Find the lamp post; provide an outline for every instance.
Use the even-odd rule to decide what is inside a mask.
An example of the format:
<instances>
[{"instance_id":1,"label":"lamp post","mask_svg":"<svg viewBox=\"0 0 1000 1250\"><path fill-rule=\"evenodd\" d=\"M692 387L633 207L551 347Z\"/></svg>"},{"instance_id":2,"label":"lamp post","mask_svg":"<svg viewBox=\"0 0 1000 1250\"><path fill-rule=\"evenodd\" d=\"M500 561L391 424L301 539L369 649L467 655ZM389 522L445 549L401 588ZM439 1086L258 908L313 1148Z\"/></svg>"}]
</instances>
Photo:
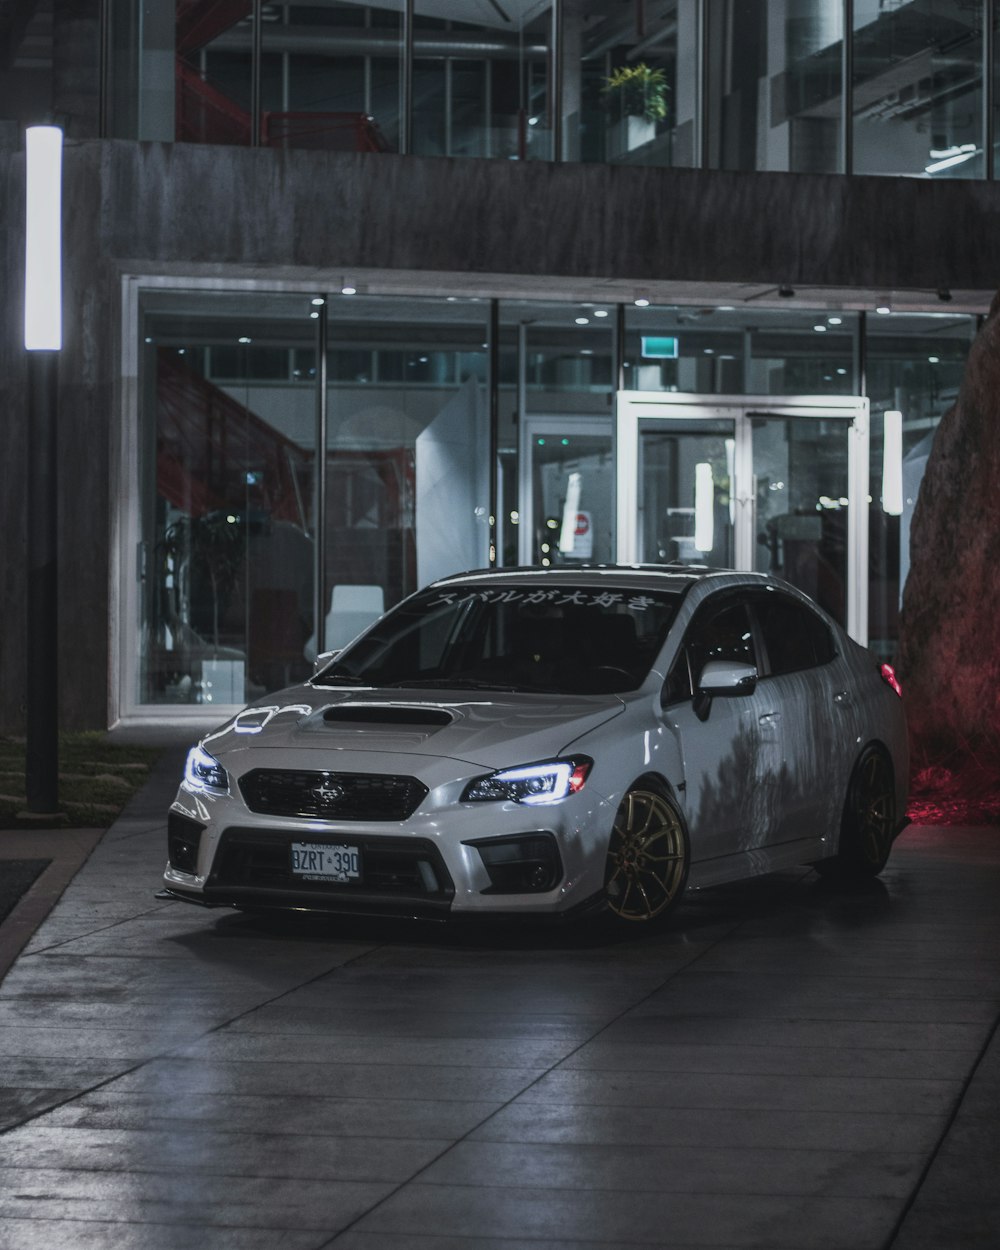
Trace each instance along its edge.
<instances>
[{"instance_id":1,"label":"lamp post","mask_svg":"<svg viewBox=\"0 0 1000 1250\"><path fill-rule=\"evenodd\" d=\"M37 126L26 129L26 217L24 345L28 354L27 517L27 630L26 787L27 811L36 814L55 814L58 804L57 563L57 462L56 455L58 355L62 345L61 233L62 130L53 126Z\"/></svg>"}]
</instances>

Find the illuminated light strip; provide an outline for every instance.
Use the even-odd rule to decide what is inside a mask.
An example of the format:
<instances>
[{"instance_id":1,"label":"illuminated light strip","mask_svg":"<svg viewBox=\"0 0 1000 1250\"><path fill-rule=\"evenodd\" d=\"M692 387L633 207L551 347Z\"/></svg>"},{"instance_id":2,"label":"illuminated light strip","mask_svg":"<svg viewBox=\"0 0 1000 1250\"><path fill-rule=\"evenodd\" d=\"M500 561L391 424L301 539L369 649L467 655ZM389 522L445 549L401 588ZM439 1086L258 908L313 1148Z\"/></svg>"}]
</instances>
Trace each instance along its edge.
<instances>
[{"instance_id":1,"label":"illuminated light strip","mask_svg":"<svg viewBox=\"0 0 1000 1250\"><path fill-rule=\"evenodd\" d=\"M925 167L925 173L930 174L940 172L965 162L978 154L978 148L970 151L962 151L937 161L933 162Z\"/></svg>"},{"instance_id":2,"label":"illuminated light strip","mask_svg":"<svg viewBox=\"0 0 1000 1250\"><path fill-rule=\"evenodd\" d=\"M695 523L694 548L700 552L708 552L714 547L714 486L711 463L700 462L695 465Z\"/></svg>"},{"instance_id":3,"label":"illuminated light strip","mask_svg":"<svg viewBox=\"0 0 1000 1250\"><path fill-rule=\"evenodd\" d=\"M903 512L902 435L902 413L896 409L884 412L883 462L882 475L882 509L888 515L900 516Z\"/></svg>"},{"instance_id":4,"label":"illuminated light strip","mask_svg":"<svg viewBox=\"0 0 1000 1250\"><path fill-rule=\"evenodd\" d=\"M61 201L63 132L59 127L37 126L26 129L26 221L24 343L26 350L60 350L62 346Z\"/></svg>"}]
</instances>

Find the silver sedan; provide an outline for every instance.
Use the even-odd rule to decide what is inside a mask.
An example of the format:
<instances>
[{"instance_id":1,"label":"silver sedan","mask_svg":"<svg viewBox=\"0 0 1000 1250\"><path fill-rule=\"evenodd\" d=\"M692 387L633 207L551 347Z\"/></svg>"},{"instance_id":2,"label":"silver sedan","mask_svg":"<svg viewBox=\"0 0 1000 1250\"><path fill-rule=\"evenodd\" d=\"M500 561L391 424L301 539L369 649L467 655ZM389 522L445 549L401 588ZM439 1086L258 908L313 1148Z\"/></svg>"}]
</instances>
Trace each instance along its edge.
<instances>
[{"instance_id":1,"label":"silver sedan","mask_svg":"<svg viewBox=\"0 0 1000 1250\"><path fill-rule=\"evenodd\" d=\"M177 898L205 905L407 915L472 916L495 912L569 916L599 912L625 926L661 923L687 892L802 864L857 877L881 872L906 809L908 762L904 708L895 676L799 591L769 576L679 567L488 571L444 579L397 605L306 682L249 707L192 749L169 818L165 887Z\"/></svg>"}]
</instances>

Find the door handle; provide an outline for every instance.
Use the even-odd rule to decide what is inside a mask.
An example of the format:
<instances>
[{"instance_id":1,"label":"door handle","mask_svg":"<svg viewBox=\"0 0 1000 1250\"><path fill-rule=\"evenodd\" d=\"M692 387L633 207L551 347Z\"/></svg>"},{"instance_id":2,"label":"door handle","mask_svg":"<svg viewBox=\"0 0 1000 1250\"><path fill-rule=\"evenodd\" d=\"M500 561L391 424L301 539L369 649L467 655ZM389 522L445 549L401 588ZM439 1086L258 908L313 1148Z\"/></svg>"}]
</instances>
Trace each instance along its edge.
<instances>
[{"instance_id":1,"label":"door handle","mask_svg":"<svg viewBox=\"0 0 1000 1250\"><path fill-rule=\"evenodd\" d=\"M778 712L771 712L767 713L764 713L759 716L759 723L764 725L771 724L775 724L780 721L782 715Z\"/></svg>"}]
</instances>

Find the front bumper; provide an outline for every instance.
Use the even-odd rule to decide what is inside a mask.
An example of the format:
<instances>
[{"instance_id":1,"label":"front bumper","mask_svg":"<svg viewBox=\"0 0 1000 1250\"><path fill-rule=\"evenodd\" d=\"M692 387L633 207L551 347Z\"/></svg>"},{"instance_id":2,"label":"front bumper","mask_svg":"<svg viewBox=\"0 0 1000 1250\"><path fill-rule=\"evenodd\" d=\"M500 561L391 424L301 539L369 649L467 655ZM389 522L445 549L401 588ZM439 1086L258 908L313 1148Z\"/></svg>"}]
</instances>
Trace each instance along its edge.
<instances>
[{"instance_id":1,"label":"front bumper","mask_svg":"<svg viewBox=\"0 0 1000 1250\"><path fill-rule=\"evenodd\" d=\"M170 813L168 832L169 858L163 883L171 896L208 907L271 908L343 913L433 917L506 913L541 915L570 912L602 892L607 838L614 814L599 795L577 795L548 808L507 803L475 803L416 813L406 822L355 823L262 817L228 798L209 805L201 795L194 800L182 787ZM292 842L350 845L360 852L361 880L345 882L307 880L291 869Z\"/></svg>"}]
</instances>

